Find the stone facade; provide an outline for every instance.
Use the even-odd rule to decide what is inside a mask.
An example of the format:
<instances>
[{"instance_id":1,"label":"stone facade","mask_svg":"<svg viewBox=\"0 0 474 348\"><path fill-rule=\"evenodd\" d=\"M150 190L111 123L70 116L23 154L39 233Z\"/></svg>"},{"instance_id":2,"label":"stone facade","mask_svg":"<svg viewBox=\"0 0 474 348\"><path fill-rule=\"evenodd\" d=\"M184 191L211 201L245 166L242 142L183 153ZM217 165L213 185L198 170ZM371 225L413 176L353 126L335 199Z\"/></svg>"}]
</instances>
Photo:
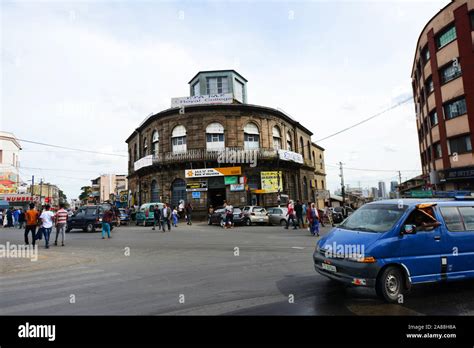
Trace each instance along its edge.
<instances>
[{"instance_id":1,"label":"stone facade","mask_svg":"<svg viewBox=\"0 0 474 348\"><path fill-rule=\"evenodd\" d=\"M314 201L314 188L310 184L315 181L321 183L325 181L324 162L322 155L325 150L311 142L311 132L307 129L278 110L266 107L244 104L223 104L219 105L203 105L170 109L151 116L127 139L129 151L129 187L135 204L149 203L152 198L152 182L155 188L155 195L160 201L173 202L173 184L180 180L191 181L185 178L185 169L209 168L231 166L241 166L242 176L252 181L254 189L258 189L258 177L262 171L281 171L283 179L283 195L288 195L290 199L306 199ZM251 122L259 129L259 149L274 151L276 156L260 157L255 168L247 164L238 164L226 165L217 163L216 158L201 157L161 162L158 158L163 158L173 152L171 136L175 126L184 126L186 130L186 142L187 152L200 151L206 152L206 127L213 122L219 122L224 128L225 148L244 149L244 127ZM241 206L254 203L266 206L278 205L278 193L254 194L248 186L246 191L231 192L229 184L224 186L219 194L224 195L226 200L235 206ZM286 149L288 133L291 134L293 151L304 155L304 164L279 160L274 149L273 129L276 125L280 131L282 148ZM185 199L193 204L195 211L206 211L210 202L211 189L192 196L192 192L187 192ZM135 170L133 165L136 161L152 154L153 144L152 140L154 131L159 133L158 155L154 154L153 164ZM302 149L300 143L305 144Z\"/></svg>"}]
</instances>

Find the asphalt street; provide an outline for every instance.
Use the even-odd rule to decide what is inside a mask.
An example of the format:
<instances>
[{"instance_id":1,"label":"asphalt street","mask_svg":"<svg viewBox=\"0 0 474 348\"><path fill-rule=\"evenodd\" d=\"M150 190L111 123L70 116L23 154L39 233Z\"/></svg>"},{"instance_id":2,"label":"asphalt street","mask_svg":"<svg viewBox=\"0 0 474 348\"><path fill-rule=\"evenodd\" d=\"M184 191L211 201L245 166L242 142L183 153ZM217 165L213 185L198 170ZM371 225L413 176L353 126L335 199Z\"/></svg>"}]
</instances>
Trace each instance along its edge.
<instances>
[{"instance_id":1,"label":"asphalt street","mask_svg":"<svg viewBox=\"0 0 474 348\"><path fill-rule=\"evenodd\" d=\"M313 268L312 255L317 238L311 236L307 230L286 230L278 226L237 227L228 230L200 223L190 226L183 224L169 232L152 231L151 227L123 226L113 230L111 239L102 240L99 232L91 233L76 231L67 234L66 247L54 246L46 250L41 243L37 262L28 259L12 258L1 259L0 274L0 315L269 315L474 315L473 282L463 282L440 285L415 286L403 304L387 304L377 298L373 290L343 287L316 273ZM17 229L0 229L0 244L12 243L23 244L23 232Z\"/></svg>"}]
</instances>

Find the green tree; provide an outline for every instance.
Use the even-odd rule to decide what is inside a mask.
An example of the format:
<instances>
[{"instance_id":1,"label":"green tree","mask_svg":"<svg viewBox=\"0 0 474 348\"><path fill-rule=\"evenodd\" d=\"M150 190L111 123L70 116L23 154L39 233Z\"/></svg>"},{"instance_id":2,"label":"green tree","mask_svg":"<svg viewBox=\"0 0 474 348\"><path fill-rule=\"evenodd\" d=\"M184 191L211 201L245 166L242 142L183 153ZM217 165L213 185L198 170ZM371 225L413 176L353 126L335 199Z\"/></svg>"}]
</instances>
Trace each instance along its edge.
<instances>
[{"instance_id":1,"label":"green tree","mask_svg":"<svg viewBox=\"0 0 474 348\"><path fill-rule=\"evenodd\" d=\"M92 190L91 186L83 186L82 188L81 186L81 191L82 191L79 196L79 200L84 201L86 201L89 197L90 193L91 195Z\"/></svg>"},{"instance_id":2,"label":"green tree","mask_svg":"<svg viewBox=\"0 0 474 348\"><path fill-rule=\"evenodd\" d=\"M68 205L66 193L65 195L63 191L59 189L59 201L60 203L64 203L67 206Z\"/></svg>"}]
</instances>

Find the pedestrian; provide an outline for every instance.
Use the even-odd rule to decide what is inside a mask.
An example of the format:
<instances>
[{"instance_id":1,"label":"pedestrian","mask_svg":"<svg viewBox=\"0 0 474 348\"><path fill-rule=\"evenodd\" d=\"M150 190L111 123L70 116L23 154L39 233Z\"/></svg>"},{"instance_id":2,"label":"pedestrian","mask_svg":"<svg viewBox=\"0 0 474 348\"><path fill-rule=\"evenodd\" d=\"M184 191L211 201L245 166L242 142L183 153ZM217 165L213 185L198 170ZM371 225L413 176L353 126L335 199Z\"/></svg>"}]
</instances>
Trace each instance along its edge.
<instances>
[{"instance_id":1,"label":"pedestrian","mask_svg":"<svg viewBox=\"0 0 474 348\"><path fill-rule=\"evenodd\" d=\"M35 207L34 203L30 203L29 206L29 210L25 213L25 217L26 223L24 235L25 243L27 245L29 245L29 243L28 237L30 230L32 234L32 243L33 247L35 246L36 238L36 230L38 223L39 213L35 208Z\"/></svg>"},{"instance_id":2,"label":"pedestrian","mask_svg":"<svg viewBox=\"0 0 474 348\"><path fill-rule=\"evenodd\" d=\"M290 200L287 207L287 215L286 213L287 218L287 222L285 228L286 229L290 228L289 227L290 221L291 220L293 225L293 229L297 229L297 225L296 223L295 216L294 205L292 200Z\"/></svg>"},{"instance_id":3,"label":"pedestrian","mask_svg":"<svg viewBox=\"0 0 474 348\"><path fill-rule=\"evenodd\" d=\"M177 227L178 219L178 212L176 206L173 208L172 215L172 219L174 228L175 227Z\"/></svg>"},{"instance_id":4,"label":"pedestrian","mask_svg":"<svg viewBox=\"0 0 474 348\"><path fill-rule=\"evenodd\" d=\"M4 209L0 209L0 226L3 226L4 221L3 210Z\"/></svg>"},{"instance_id":5,"label":"pedestrian","mask_svg":"<svg viewBox=\"0 0 474 348\"><path fill-rule=\"evenodd\" d=\"M13 209L11 206L7 211L7 223L6 227L14 227L13 219Z\"/></svg>"},{"instance_id":6,"label":"pedestrian","mask_svg":"<svg viewBox=\"0 0 474 348\"><path fill-rule=\"evenodd\" d=\"M184 200L180 200L179 203L178 210L180 218L181 218L185 217L186 213L185 215L185 205Z\"/></svg>"},{"instance_id":7,"label":"pedestrian","mask_svg":"<svg viewBox=\"0 0 474 348\"><path fill-rule=\"evenodd\" d=\"M311 205L311 216L310 214L311 220L311 224L310 231L313 236L316 235L319 237L319 222L320 220L319 213L313 202Z\"/></svg>"},{"instance_id":8,"label":"pedestrian","mask_svg":"<svg viewBox=\"0 0 474 348\"><path fill-rule=\"evenodd\" d=\"M308 229L310 232L311 228L311 214L312 210L311 209L312 203L310 202L308 202L307 208L305 216L306 220L308 224Z\"/></svg>"},{"instance_id":9,"label":"pedestrian","mask_svg":"<svg viewBox=\"0 0 474 348\"><path fill-rule=\"evenodd\" d=\"M193 209L190 203L188 202L186 205L185 210L187 218L187 223L188 225L192 225L192 211Z\"/></svg>"},{"instance_id":10,"label":"pedestrian","mask_svg":"<svg viewBox=\"0 0 474 348\"><path fill-rule=\"evenodd\" d=\"M60 203L59 207L60 207L56 214L56 234L55 241L54 245L57 246L58 238L58 237L61 232L61 238L62 246L65 246L65 232L67 224L68 216L68 212L64 209L65 207L64 203Z\"/></svg>"},{"instance_id":11,"label":"pedestrian","mask_svg":"<svg viewBox=\"0 0 474 348\"><path fill-rule=\"evenodd\" d=\"M25 224L25 213L21 207L19 210L19 228L22 229L23 229L23 228Z\"/></svg>"},{"instance_id":12,"label":"pedestrian","mask_svg":"<svg viewBox=\"0 0 474 348\"><path fill-rule=\"evenodd\" d=\"M162 215L161 213L162 219L162 232L165 232L165 226L167 225L169 231L171 230L171 226L170 222L171 216L171 211L168 205L168 204L165 203L162 209Z\"/></svg>"},{"instance_id":13,"label":"pedestrian","mask_svg":"<svg viewBox=\"0 0 474 348\"><path fill-rule=\"evenodd\" d=\"M326 205L325 209L324 210L324 215L328 220L328 221L331 225L332 226L334 227L334 222L333 222L331 209Z\"/></svg>"},{"instance_id":14,"label":"pedestrian","mask_svg":"<svg viewBox=\"0 0 474 348\"><path fill-rule=\"evenodd\" d=\"M308 224L307 215L307 210L309 210L311 206L311 202L308 202L308 206L307 204L303 202L302 207L303 224L304 226L302 227L306 227L306 224Z\"/></svg>"},{"instance_id":15,"label":"pedestrian","mask_svg":"<svg viewBox=\"0 0 474 348\"><path fill-rule=\"evenodd\" d=\"M233 226L233 211L234 209L232 205L226 203L225 210L225 228L232 228Z\"/></svg>"},{"instance_id":16,"label":"pedestrian","mask_svg":"<svg viewBox=\"0 0 474 348\"><path fill-rule=\"evenodd\" d=\"M47 250L49 248L49 244L50 236L53 224L54 213L50 210L50 205L46 204L43 211L40 216L43 232L42 230L45 240L45 246Z\"/></svg>"},{"instance_id":17,"label":"pedestrian","mask_svg":"<svg viewBox=\"0 0 474 348\"><path fill-rule=\"evenodd\" d=\"M324 210L321 210L321 211L317 208L317 204L316 206L316 209L318 213L319 221L319 222L321 226L321 227L325 227L324 220Z\"/></svg>"},{"instance_id":18,"label":"pedestrian","mask_svg":"<svg viewBox=\"0 0 474 348\"><path fill-rule=\"evenodd\" d=\"M19 217L20 213L19 209L15 209L17 210L14 210L13 215L14 222L13 223L13 227L17 227L19 224Z\"/></svg>"},{"instance_id":19,"label":"pedestrian","mask_svg":"<svg viewBox=\"0 0 474 348\"><path fill-rule=\"evenodd\" d=\"M301 203L298 199L294 208L296 216L297 222L298 227L300 228L304 227L303 214L303 208Z\"/></svg>"},{"instance_id":20,"label":"pedestrian","mask_svg":"<svg viewBox=\"0 0 474 348\"><path fill-rule=\"evenodd\" d=\"M156 230L155 229L158 224L158 229L161 230L161 223L162 225L161 216L161 211L158 204L154 206L149 208L152 209L153 207L153 226L152 230Z\"/></svg>"},{"instance_id":21,"label":"pedestrian","mask_svg":"<svg viewBox=\"0 0 474 348\"><path fill-rule=\"evenodd\" d=\"M110 227L111 224L114 220L114 215L111 209L107 209L104 213L102 219L102 239L105 239L105 235L107 232L108 239L111 239L111 233L110 235L111 225Z\"/></svg>"}]
</instances>

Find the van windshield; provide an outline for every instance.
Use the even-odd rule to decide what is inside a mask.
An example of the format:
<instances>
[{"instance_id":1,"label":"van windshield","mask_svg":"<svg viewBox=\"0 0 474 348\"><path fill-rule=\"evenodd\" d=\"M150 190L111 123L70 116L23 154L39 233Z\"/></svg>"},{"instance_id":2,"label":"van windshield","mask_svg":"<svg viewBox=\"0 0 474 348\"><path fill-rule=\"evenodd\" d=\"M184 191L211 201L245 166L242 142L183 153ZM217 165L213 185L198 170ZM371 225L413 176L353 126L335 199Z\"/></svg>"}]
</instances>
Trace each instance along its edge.
<instances>
[{"instance_id":1,"label":"van windshield","mask_svg":"<svg viewBox=\"0 0 474 348\"><path fill-rule=\"evenodd\" d=\"M408 206L402 205L398 206L397 204L367 204L358 209L345 220L339 227L347 230L371 232L378 233L385 232L391 229L400 218L406 210Z\"/></svg>"}]
</instances>

